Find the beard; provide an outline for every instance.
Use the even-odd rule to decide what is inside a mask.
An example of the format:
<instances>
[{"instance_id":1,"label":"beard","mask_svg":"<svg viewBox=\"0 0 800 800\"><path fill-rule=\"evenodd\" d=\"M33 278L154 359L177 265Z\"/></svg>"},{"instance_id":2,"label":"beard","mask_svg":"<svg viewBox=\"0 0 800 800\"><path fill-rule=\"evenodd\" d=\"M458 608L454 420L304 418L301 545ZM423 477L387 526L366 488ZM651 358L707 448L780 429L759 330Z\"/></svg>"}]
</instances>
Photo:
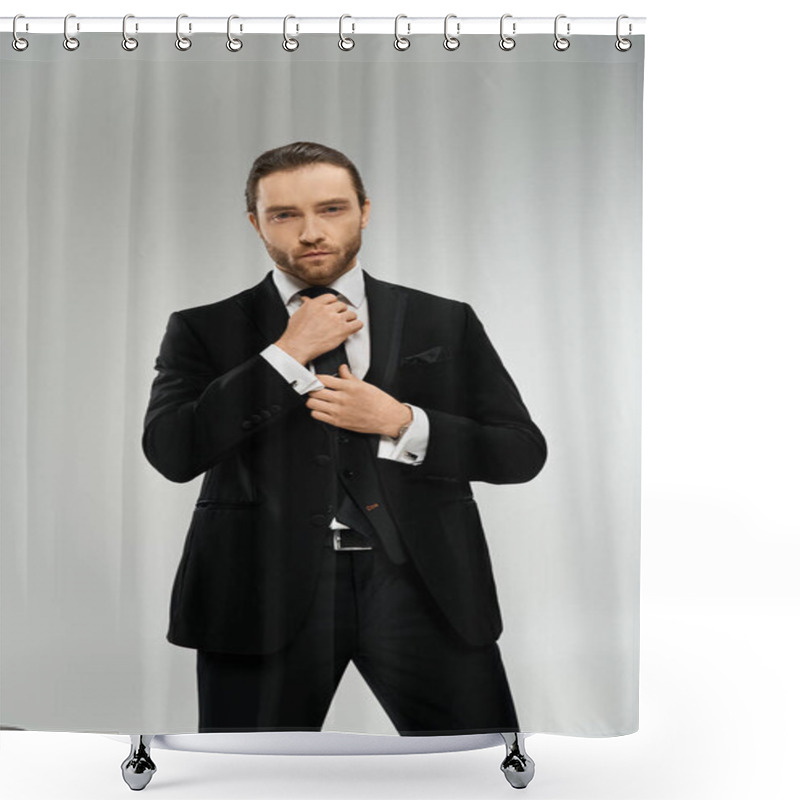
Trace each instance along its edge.
<instances>
[{"instance_id":1,"label":"beard","mask_svg":"<svg viewBox=\"0 0 800 800\"><path fill-rule=\"evenodd\" d=\"M318 245L319 249L327 251L332 254L322 258L320 263L314 259L302 258L302 252L296 257L285 251L265 241L264 243L268 253L279 269L295 276L311 285L328 285L341 275L348 271L361 247L361 228L355 235L340 247L336 248L329 245ZM305 249L313 251L315 247Z\"/></svg>"}]
</instances>

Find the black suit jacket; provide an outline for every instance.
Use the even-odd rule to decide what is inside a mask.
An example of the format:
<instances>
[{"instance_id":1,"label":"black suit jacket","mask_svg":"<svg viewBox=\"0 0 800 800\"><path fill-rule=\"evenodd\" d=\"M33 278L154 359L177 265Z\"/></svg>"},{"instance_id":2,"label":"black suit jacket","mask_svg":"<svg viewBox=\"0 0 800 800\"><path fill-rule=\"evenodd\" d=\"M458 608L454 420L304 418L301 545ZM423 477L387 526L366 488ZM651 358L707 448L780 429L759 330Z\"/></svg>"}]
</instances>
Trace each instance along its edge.
<instances>
[{"instance_id":1,"label":"black suit jacket","mask_svg":"<svg viewBox=\"0 0 800 800\"><path fill-rule=\"evenodd\" d=\"M178 645L221 652L268 653L283 647L302 623L312 598L336 497L336 478L330 438L322 423L312 418L302 397L259 353L284 332L289 317L270 274L258 285L223 301L171 314L160 350L143 436L144 451L151 464L171 481L185 482L205 473L173 588L168 641ZM403 401L425 409L431 425L427 456L419 467L377 457L378 435L368 436L382 501L353 481L360 504L374 524L395 524L410 559L451 625L469 643L479 645L495 641L502 627L488 550L469 482L516 483L531 480L546 462L546 443L470 305L379 280L363 272L370 313L370 368L364 379Z\"/></svg>"}]
</instances>

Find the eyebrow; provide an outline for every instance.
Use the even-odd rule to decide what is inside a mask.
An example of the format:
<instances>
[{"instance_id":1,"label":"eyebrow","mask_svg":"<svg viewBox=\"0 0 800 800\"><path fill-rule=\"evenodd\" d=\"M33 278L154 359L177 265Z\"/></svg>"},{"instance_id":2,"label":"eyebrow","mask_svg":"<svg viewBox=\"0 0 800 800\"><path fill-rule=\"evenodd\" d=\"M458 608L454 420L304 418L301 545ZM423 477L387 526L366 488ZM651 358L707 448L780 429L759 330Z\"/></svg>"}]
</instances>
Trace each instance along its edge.
<instances>
[{"instance_id":1,"label":"eyebrow","mask_svg":"<svg viewBox=\"0 0 800 800\"><path fill-rule=\"evenodd\" d=\"M264 213L273 213L292 210L297 210L297 206L285 205L274 205L266 208ZM339 204L350 204L350 200L346 198L335 198L327 200L314 204L318 207Z\"/></svg>"}]
</instances>

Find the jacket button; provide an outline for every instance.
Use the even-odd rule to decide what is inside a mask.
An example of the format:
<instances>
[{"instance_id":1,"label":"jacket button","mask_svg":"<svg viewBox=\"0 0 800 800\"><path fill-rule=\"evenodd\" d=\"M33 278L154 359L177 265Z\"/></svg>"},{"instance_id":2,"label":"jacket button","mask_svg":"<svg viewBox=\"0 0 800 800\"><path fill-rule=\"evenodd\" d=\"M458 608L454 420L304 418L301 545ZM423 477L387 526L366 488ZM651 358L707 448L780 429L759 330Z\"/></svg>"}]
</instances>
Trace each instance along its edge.
<instances>
[{"instance_id":1,"label":"jacket button","mask_svg":"<svg viewBox=\"0 0 800 800\"><path fill-rule=\"evenodd\" d=\"M277 414L278 413L282 410L281 406L277 404L274 404L269 407L269 409L273 414Z\"/></svg>"},{"instance_id":2,"label":"jacket button","mask_svg":"<svg viewBox=\"0 0 800 800\"><path fill-rule=\"evenodd\" d=\"M268 408L263 408L260 410L260 414L262 418L267 419L271 416L271 412Z\"/></svg>"},{"instance_id":3,"label":"jacket button","mask_svg":"<svg viewBox=\"0 0 800 800\"><path fill-rule=\"evenodd\" d=\"M338 441L342 443L347 443L349 442L349 438L345 435L340 434L338 437Z\"/></svg>"},{"instance_id":4,"label":"jacket button","mask_svg":"<svg viewBox=\"0 0 800 800\"><path fill-rule=\"evenodd\" d=\"M318 455L314 456L314 462L319 465L328 465L331 461L331 457L327 455L323 454Z\"/></svg>"},{"instance_id":5,"label":"jacket button","mask_svg":"<svg viewBox=\"0 0 800 800\"><path fill-rule=\"evenodd\" d=\"M253 424L250 420L246 420L241 423L241 427L246 430L252 429L253 425Z\"/></svg>"},{"instance_id":6,"label":"jacket button","mask_svg":"<svg viewBox=\"0 0 800 800\"><path fill-rule=\"evenodd\" d=\"M252 414L250 418L251 423L256 424L260 423L262 420L260 414Z\"/></svg>"},{"instance_id":7,"label":"jacket button","mask_svg":"<svg viewBox=\"0 0 800 800\"><path fill-rule=\"evenodd\" d=\"M347 478L351 478L355 477L358 473L355 470L345 469L342 474Z\"/></svg>"},{"instance_id":8,"label":"jacket button","mask_svg":"<svg viewBox=\"0 0 800 800\"><path fill-rule=\"evenodd\" d=\"M310 520L312 524L319 527L323 526L327 524L328 520L327 516L320 514L311 516Z\"/></svg>"}]
</instances>

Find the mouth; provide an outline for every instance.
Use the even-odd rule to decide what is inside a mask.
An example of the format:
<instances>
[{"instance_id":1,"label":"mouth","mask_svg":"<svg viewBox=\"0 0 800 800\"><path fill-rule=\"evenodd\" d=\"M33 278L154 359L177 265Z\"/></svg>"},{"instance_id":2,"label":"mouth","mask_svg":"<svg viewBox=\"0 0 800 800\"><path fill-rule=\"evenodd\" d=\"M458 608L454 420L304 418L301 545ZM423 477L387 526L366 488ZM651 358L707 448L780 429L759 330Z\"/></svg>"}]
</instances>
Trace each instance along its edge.
<instances>
[{"instance_id":1,"label":"mouth","mask_svg":"<svg viewBox=\"0 0 800 800\"><path fill-rule=\"evenodd\" d=\"M316 251L307 253L299 257L301 258L308 258L319 257L331 254L329 251Z\"/></svg>"}]
</instances>

